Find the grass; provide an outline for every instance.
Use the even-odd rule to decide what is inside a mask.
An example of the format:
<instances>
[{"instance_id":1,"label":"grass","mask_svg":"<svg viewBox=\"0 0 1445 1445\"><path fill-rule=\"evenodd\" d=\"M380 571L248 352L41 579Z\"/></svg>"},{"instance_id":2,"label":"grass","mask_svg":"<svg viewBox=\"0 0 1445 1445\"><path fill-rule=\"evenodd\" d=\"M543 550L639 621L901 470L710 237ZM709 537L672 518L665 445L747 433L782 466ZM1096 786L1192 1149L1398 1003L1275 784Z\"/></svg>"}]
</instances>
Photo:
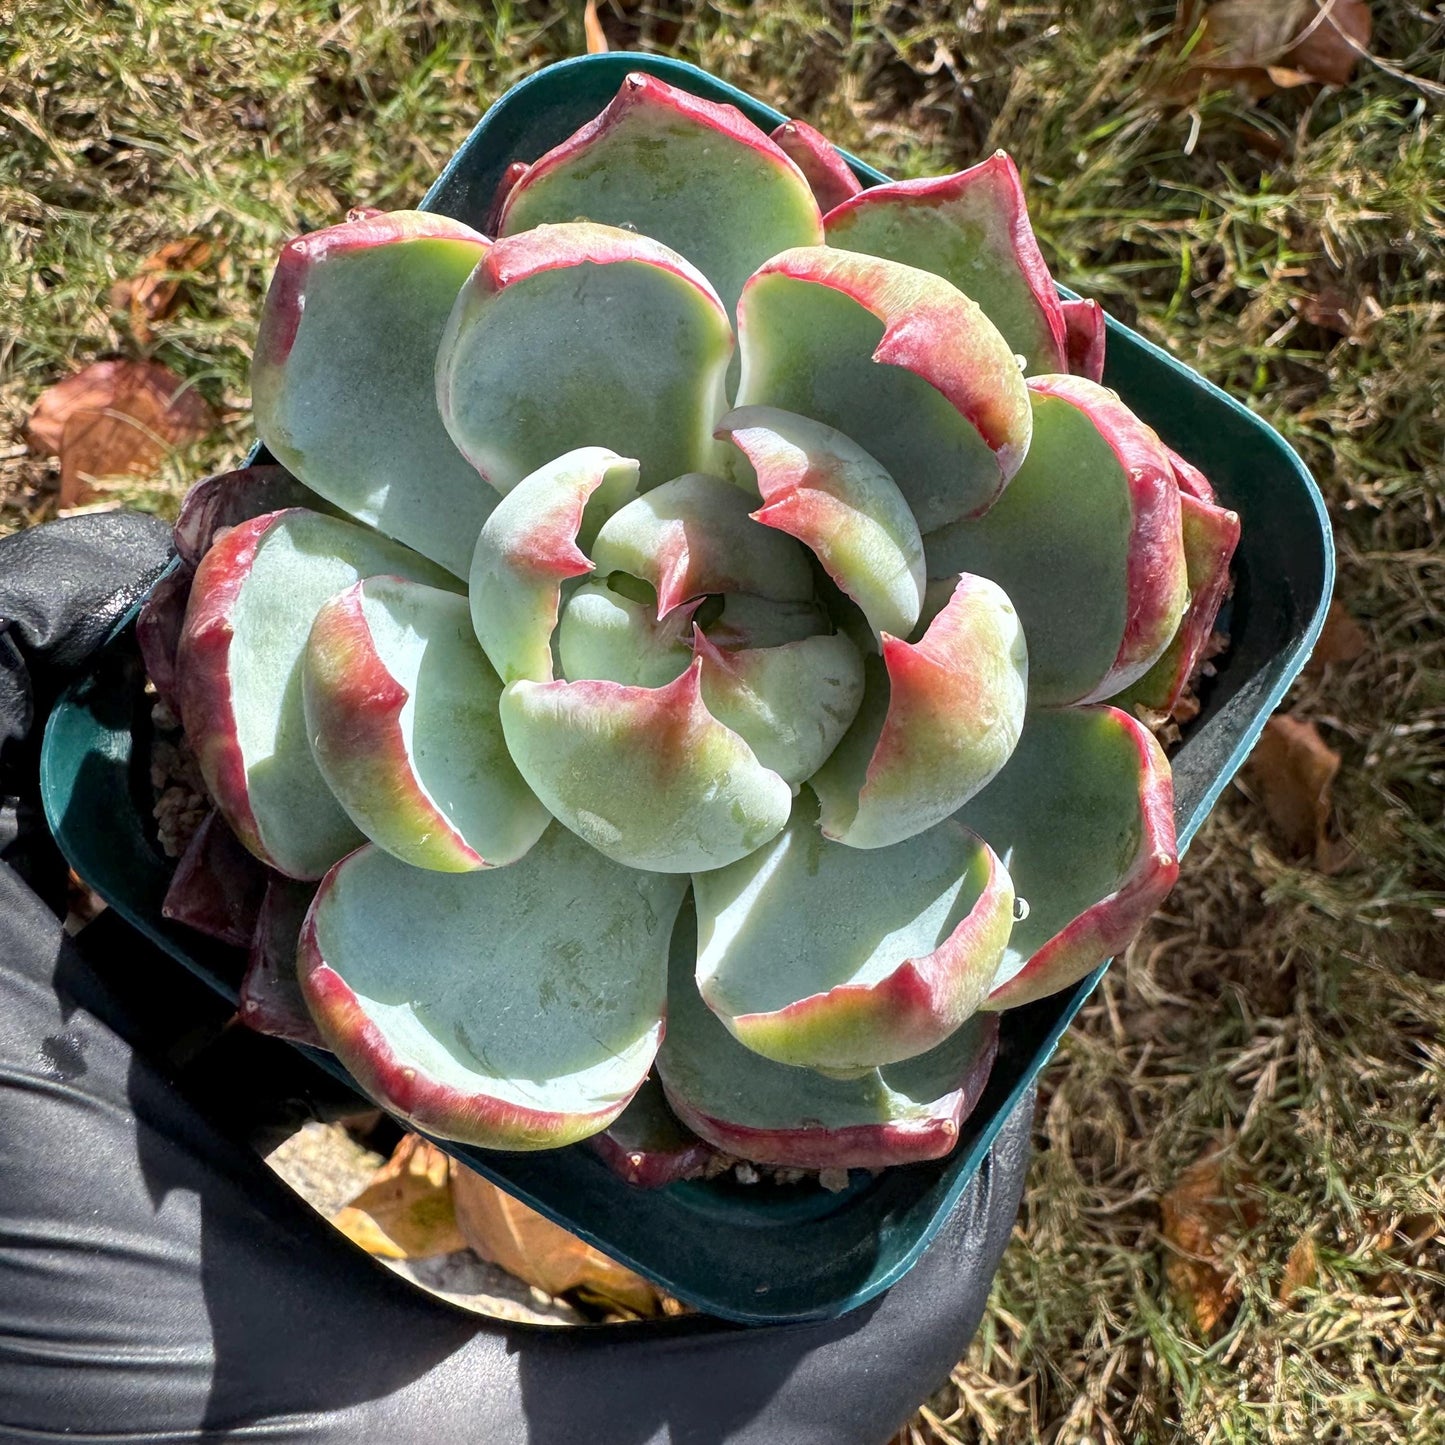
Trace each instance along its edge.
<instances>
[{"instance_id":1,"label":"grass","mask_svg":"<svg viewBox=\"0 0 1445 1445\"><path fill-rule=\"evenodd\" d=\"M1329 876L1290 856L1245 780L1231 790L1193 847L1166 911L1104 981L1045 1076L1027 1199L979 1340L904 1435L921 1442L1445 1441L1445 645L1445 138L1432 83L1445 82L1445 22L1437 9L1380 0L1371 48L1422 86L1368 64L1341 90L1306 87L1253 103L1227 91L1174 101L1186 37L1168 4L866 3L604 0L600 15L613 41L682 54L806 119L883 168L906 175L950 168L1005 145L1025 171L1041 239L1060 276L1257 408L1301 450L1325 489L1340 552L1339 598L1366 633L1363 655L1309 673L1286 703L1344 757L1334 802L1349 861ZM0 426L0 529L38 521L53 507L54 467L25 453L18 430L43 386L97 356L153 355L199 386L226 418L215 439L123 498L161 512L173 507L188 468L232 463L248 444L246 370L254 320L276 245L292 231L337 220L349 205L411 202L487 103L531 68L583 48L580 5L274 1L259 9L221 0L92 5L36 0L0 45ZM1202 1333L1168 1281L1158 1202L1189 1164L1222 1147L1247 1201L1228 1256L1239 1299L1213 1334ZM219 239L222 259L191 285L186 306L142 348L106 304L108 288L162 242L198 230ZM1282 1302L1285 1262L1309 1237L1317 1270Z\"/></svg>"}]
</instances>

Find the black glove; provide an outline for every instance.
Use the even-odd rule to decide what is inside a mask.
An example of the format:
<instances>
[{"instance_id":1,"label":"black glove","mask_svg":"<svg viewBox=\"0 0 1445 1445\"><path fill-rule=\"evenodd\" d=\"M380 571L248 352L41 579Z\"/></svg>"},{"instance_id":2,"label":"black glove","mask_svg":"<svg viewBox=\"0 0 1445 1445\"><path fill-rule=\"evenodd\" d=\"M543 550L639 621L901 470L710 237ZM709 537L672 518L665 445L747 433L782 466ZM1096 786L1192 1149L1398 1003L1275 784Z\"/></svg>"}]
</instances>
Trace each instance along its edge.
<instances>
[{"instance_id":1,"label":"black glove","mask_svg":"<svg viewBox=\"0 0 1445 1445\"><path fill-rule=\"evenodd\" d=\"M224 1090L203 1090L200 1105L167 1045L187 1016L216 1005L186 973L108 913L72 942L42 900L62 897L65 877L34 804L36 726L64 672L80 666L166 561L166 529L144 517L80 517L0 541L0 960L0 1439L232 1439L564 1445L576 1442L819 1445L885 1441L961 1356L976 1326L1016 1214L1028 1156L1032 1093L1020 1105L945 1227L917 1267L883 1297L833 1322L745 1329L701 1317L571 1330L500 1326L430 1298L356 1250L284 1186L226 1124ZM262 1090L301 1057L275 1041L233 1030L226 1085L241 1099Z\"/></svg>"}]
</instances>

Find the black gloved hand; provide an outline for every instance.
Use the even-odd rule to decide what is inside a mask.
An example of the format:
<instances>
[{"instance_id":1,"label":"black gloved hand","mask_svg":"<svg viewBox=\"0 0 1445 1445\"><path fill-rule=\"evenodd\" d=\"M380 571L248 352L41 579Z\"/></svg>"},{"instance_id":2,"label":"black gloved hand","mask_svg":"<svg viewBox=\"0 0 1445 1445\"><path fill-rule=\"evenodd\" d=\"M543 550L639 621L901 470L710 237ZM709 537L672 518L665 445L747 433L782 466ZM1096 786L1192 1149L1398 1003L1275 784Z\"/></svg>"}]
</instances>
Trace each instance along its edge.
<instances>
[{"instance_id":1,"label":"black gloved hand","mask_svg":"<svg viewBox=\"0 0 1445 1445\"><path fill-rule=\"evenodd\" d=\"M831 1445L885 1441L959 1358L976 1326L1015 1216L1027 1161L1032 1093L1021 1104L942 1232L915 1270L883 1297L833 1322L746 1329L699 1317L562 1331L499 1326L431 1299L356 1251L176 1086L164 1056L150 1048L154 1020L190 983L177 967L110 915L72 943L41 900L63 897L64 873L33 801L37 728L62 672L80 666L166 561L166 530L147 518L110 515L74 519L0 541L0 857L0 1010L0 1438L77 1440L239 1438L403 1445L409 1441L547 1445L746 1442L753 1445Z\"/></svg>"}]
</instances>

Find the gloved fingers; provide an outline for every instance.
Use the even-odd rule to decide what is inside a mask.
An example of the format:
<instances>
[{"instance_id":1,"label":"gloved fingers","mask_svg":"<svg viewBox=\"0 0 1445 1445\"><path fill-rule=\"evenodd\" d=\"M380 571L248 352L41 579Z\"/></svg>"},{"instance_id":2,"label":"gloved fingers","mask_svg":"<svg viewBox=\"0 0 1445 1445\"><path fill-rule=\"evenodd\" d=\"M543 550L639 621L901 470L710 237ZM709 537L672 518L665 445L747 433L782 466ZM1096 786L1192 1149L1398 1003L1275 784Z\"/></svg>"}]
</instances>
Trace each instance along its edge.
<instances>
[{"instance_id":1,"label":"gloved fingers","mask_svg":"<svg viewBox=\"0 0 1445 1445\"><path fill-rule=\"evenodd\" d=\"M44 834L44 824L34 796L38 743L36 723L43 718L65 672L85 662L166 565L171 551L169 528L156 517L118 512L65 519L0 539L0 857L19 869L54 905L63 881L63 868Z\"/></svg>"}]
</instances>

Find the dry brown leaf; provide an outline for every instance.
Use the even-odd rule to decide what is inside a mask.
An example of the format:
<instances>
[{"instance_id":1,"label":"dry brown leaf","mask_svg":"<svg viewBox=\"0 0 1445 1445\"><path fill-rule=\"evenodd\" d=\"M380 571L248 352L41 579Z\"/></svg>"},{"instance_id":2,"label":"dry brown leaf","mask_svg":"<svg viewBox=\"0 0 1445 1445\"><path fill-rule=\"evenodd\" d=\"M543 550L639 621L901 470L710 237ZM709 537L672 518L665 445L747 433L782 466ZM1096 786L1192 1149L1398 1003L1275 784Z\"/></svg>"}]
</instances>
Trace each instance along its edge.
<instances>
[{"instance_id":1,"label":"dry brown leaf","mask_svg":"<svg viewBox=\"0 0 1445 1445\"><path fill-rule=\"evenodd\" d=\"M584 26L587 54L606 53L610 48L597 12L597 0L586 0L584 11Z\"/></svg>"},{"instance_id":2,"label":"dry brown leaf","mask_svg":"<svg viewBox=\"0 0 1445 1445\"><path fill-rule=\"evenodd\" d=\"M1229 80L1258 99L1278 90L1316 83L1340 86L1348 82L1371 37L1371 14L1366 0L1216 0L1203 11L1203 34L1189 61L1189 80ZM1189 30L1188 15L1198 10L1189 0L1182 0L1181 19Z\"/></svg>"},{"instance_id":3,"label":"dry brown leaf","mask_svg":"<svg viewBox=\"0 0 1445 1445\"><path fill-rule=\"evenodd\" d=\"M1162 1236L1169 1250L1164 1265L1169 1282L1203 1335L1212 1335L1240 1296L1240 1284L1234 1261L1239 1235L1259 1222L1258 1204L1248 1195L1245 1179L1226 1174L1223 1155L1214 1148L1182 1172L1175 1184L1160 1200Z\"/></svg>"},{"instance_id":4,"label":"dry brown leaf","mask_svg":"<svg viewBox=\"0 0 1445 1445\"><path fill-rule=\"evenodd\" d=\"M154 337L153 324L169 317L178 307L183 287L189 275L199 270L209 262L213 253L212 243L202 236L191 235L166 243L143 261L133 276L117 282L110 291L111 309L127 312L131 332L140 343L146 344Z\"/></svg>"},{"instance_id":5,"label":"dry brown leaf","mask_svg":"<svg viewBox=\"0 0 1445 1445\"><path fill-rule=\"evenodd\" d=\"M1292 44L1284 62L1303 78L1299 83L1317 82L1337 86L1344 86L1351 78L1361 55L1367 48L1372 32L1371 12L1365 0L1318 0L1305 28Z\"/></svg>"},{"instance_id":6,"label":"dry brown leaf","mask_svg":"<svg viewBox=\"0 0 1445 1445\"><path fill-rule=\"evenodd\" d=\"M452 1181L457 1223L466 1241L479 1255L553 1296L574 1290L595 1302L638 1316L653 1317L665 1310L660 1292L644 1279L534 1211L473 1171L454 1164Z\"/></svg>"},{"instance_id":7,"label":"dry brown leaf","mask_svg":"<svg viewBox=\"0 0 1445 1445\"><path fill-rule=\"evenodd\" d=\"M450 1253L467 1247L459 1228L451 1194L448 1157L430 1142L408 1133L361 1193L331 1219L334 1225L369 1252L391 1259L418 1258Z\"/></svg>"},{"instance_id":8,"label":"dry brown leaf","mask_svg":"<svg viewBox=\"0 0 1445 1445\"><path fill-rule=\"evenodd\" d=\"M38 455L59 455L61 470L60 506L73 507L93 498L93 483L103 478L151 473L172 447L203 438L216 424L215 414L202 397L166 367L151 361L111 360L93 363L42 393L26 427L28 445Z\"/></svg>"},{"instance_id":9,"label":"dry brown leaf","mask_svg":"<svg viewBox=\"0 0 1445 1445\"><path fill-rule=\"evenodd\" d=\"M1336 600L1331 602L1324 625L1309 662L1308 669L1311 673L1319 673L1326 665L1351 663L1359 659L1367 650L1369 643L1368 636L1340 601Z\"/></svg>"},{"instance_id":10,"label":"dry brown leaf","mask_svg":"<svg viewBox=\"0 0 1445 1445\"><path fill-rule=\"evenodd\" d=\"M1313 1234L1307 1231L1295 1243L1288 1254L1278 1294L1279 1301L1286 1306L1294 1305L1302 1291L1315 1285L1318 1277L1318 1260Z\"/></svg>"},{"instance_id":11,"label":"dry brown leaf","mask_svg":"<svg viewBox=\"0 0 1445 1445\"><path fill-rule=\"evenodd\" d=\"M1329 838L1333 782L1340 768L1341 757L1324 742L1314 724L1282 713L1270 719L1249 758L1247 768L1265 810L1296 856L1313 858L1316 867L1325 872L1336 871L1344 861L1344 851Z\"/></svg>"}]
</instances>

